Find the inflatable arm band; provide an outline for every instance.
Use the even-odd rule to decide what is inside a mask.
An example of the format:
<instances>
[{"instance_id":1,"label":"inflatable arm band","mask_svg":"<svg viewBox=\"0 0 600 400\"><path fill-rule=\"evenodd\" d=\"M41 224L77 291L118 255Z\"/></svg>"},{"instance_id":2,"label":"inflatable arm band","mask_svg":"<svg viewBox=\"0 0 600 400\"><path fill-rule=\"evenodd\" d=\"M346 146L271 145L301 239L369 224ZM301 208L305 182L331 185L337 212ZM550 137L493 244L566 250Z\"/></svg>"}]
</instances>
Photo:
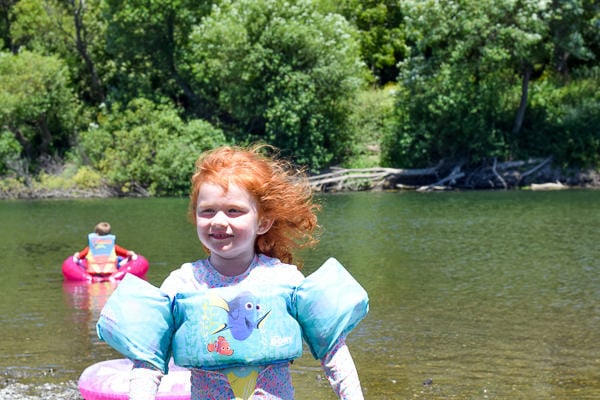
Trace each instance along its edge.
<instances>
[{"instance_id":1,"label":"inflatable arm band","mask_svg":"<svg viewBox=\"0 0 600 400\"><path fill-rule=\"evenodd\" d=\"M312 354L317 359L321 359L332 347L338 338L346 336L368 313L369 301L367 293L361 286L344 268L336 259L330 258L317 270L308 276L297 289L295 293L295 299L297 318L301 326L304 339L307 343Z\"/></svg>"},{"instance_id":2,"label":"inflatable arm band","mask_svg":"<svg viewBox=\"0 0 600 400\"><path fill-rule=\"evenodd\" d=\"M173 320L171 310L171 302L168 296L149 283L131 274L127 274L107 301L102 310L96 327L99 338L131 360L138 360L147 362L160 370L164 373L168 373L168 364L170 357L170 345L173 328Z\"/></svg>"}]
</instances>

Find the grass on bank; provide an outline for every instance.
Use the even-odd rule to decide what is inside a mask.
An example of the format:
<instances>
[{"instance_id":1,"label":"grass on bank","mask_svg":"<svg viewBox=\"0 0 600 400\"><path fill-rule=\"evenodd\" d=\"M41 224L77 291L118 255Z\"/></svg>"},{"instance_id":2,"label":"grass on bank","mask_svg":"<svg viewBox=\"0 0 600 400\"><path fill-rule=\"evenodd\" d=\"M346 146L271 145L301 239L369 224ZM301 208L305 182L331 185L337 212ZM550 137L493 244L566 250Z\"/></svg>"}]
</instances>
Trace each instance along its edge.
<instances>
[{"instance_id":1,"label":"grass on bank","mask_svg":"<svg viewBox=\"0 0 600 400\"><path fill-rule=\"evenodd\" d=\"M100 173L87 166L77 167L75 165L69 164L64 167L61 172L55 173L42 172L35 177L29 176L15 177L7 176L0 180L0 198L9 199L38 198L50 198L89 197L107 197L111 195L111 191L104 181Z\"/></svg>"}]
</instances>

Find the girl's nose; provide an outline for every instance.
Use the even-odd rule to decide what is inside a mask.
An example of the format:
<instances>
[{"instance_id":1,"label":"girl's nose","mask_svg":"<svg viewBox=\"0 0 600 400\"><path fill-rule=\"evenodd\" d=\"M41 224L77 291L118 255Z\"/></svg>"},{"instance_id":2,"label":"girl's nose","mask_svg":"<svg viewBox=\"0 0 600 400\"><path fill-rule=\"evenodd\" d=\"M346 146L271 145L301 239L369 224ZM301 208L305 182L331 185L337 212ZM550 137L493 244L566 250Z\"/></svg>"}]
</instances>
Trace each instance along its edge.
<instances>
[{"instance_id":1,"label":"girl's nose","mask_svg":"<svg viewBox=\"0 0 600 400\"><path fill-rule=\"evenodd\" d=\"M227 225L227 219L225 213L221 211L218 211L212 219L211 223L214 227L215 226L223 227Z\"/></svg>"}]
</instances>

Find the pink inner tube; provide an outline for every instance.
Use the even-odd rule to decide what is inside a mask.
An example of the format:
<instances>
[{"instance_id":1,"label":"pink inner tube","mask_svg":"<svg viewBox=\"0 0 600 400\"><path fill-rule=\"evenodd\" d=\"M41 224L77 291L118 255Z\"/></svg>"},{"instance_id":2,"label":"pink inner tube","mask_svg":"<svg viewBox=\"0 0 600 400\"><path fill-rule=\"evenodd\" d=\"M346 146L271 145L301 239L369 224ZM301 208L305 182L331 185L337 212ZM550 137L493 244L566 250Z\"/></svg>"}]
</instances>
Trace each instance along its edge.
<instances>
[{"instance_id":1,"label":"pink inner tube","mask_svg":"<svg viewBox=\"0 0 600 400\"><path fill-rule=\"evenodd\" d=\"M86 368L81 375L78 382L79 391L85 400L127 400L129 389L129 373L132 367L132 362L127 359L115 359L100 362L92 365ZM157 394L156 399L163 400L189 400L191 396L190 370L175 365L171 362L169 366L169 373L162 378Z\"/></svg>"},{"instance_id":2,"label":"pink inner tube","mask_svg":"<svg viewBox=\"0 0 600 400\"><path fill-rule=\"evenodd\" d=\"M108 281L117 281L123 279L127 273L131 273L142 278L145 275L149 268L149 264L146 258L141 255L137 254L138 257L129 259L122 264L116 272L110 275L102 276L96 276L88 273L85 267L87 260L81 260L81 264L74 261L72 256L65 259L62 265L62 272L66 280L77 281L99 282Z\"/></svg>"}]
</instances>

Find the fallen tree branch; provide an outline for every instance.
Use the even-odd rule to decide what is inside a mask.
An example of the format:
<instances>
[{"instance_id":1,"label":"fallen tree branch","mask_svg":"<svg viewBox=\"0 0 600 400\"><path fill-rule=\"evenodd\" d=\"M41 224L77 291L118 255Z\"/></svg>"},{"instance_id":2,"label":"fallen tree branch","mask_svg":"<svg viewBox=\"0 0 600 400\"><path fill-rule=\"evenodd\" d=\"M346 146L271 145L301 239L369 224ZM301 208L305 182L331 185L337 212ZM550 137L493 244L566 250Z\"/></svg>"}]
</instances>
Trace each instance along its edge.
<instances>
[{"instance_id":1,"label":"fallen tree branch","mask_svg":"<svg viewBox=\"0 0 600 400\"><path fill-rule=\"evenodd\" d=\"M497 159L498 158L494 157L494 162L492 167L492 171L497 178L499 179L503 186L505 190L508 188L508 187L505 180L502 177L497 171Z\"/></svg>"},{"instance_id":2,"label":"fallen tree branch","mask_svg":"<svg viewBox=\"0 0 600 400\"><path fill-rule=\"evenodd\" d=\"M545 159L533 168L523 173L520 177L519 182L523 180L526 177L535 173L540 170L551 162L552 158L551 156Z\"/></svg>"},{"instance_id":3,"label":"fallen tree branch","mask_svg":"<svg viewBox=\"0 0 600 400\"><path fill-rule=\"evenodd\" d=\"M532 190L558 188L557 184L542 185L550 182L563 181L567 187L574 187L578 185L594 186L599 181L598 174L580 175L578 182L572 176L564 176L559 169L550 168L552 157L514 161L498 162L497 158L465 170L465 162L459 162L452 164L441 162L435 167L420 169L373 168L351 169L337 168L323 174L309 177L310 184L313 190L322 192L333 191L384 190L407 190L426 191L449 190L460 188L465 189L497 189L502 188L506 190L525 186L531 184L543 184Z\"/></svg>"},{"instance_id":4,"label":"fallen tree branch","mask_svg":"<svg viewBox=\"0 0 600 400\"><path fill-rule=\"evenodd\" d=\"M446 184L449 181L453 186L457 180L465 176L465 175L461 170L461 165L456 165L453 169L451 173L446 177L432 184L419 187L416 191L423 192L421 191L441 190L445 190L448 188Z\"/></svg>"},{"instance_id":5,"label":"fallen tree branch","mask_svg":"<svg viewBox=\"0 0 600 400\"><path fill-rule=\"evenodd\" d=\"M406 169L384 168L346 169L340 168L328 173L315 176L309 177L309 182L313 190L320 191L360 190L362 188L372 189L373 188L381 188L387 180L395 180L408 177L419 177L435 175L438 173L436 167L424 169Z\"/></svg>"}]
</instances>

